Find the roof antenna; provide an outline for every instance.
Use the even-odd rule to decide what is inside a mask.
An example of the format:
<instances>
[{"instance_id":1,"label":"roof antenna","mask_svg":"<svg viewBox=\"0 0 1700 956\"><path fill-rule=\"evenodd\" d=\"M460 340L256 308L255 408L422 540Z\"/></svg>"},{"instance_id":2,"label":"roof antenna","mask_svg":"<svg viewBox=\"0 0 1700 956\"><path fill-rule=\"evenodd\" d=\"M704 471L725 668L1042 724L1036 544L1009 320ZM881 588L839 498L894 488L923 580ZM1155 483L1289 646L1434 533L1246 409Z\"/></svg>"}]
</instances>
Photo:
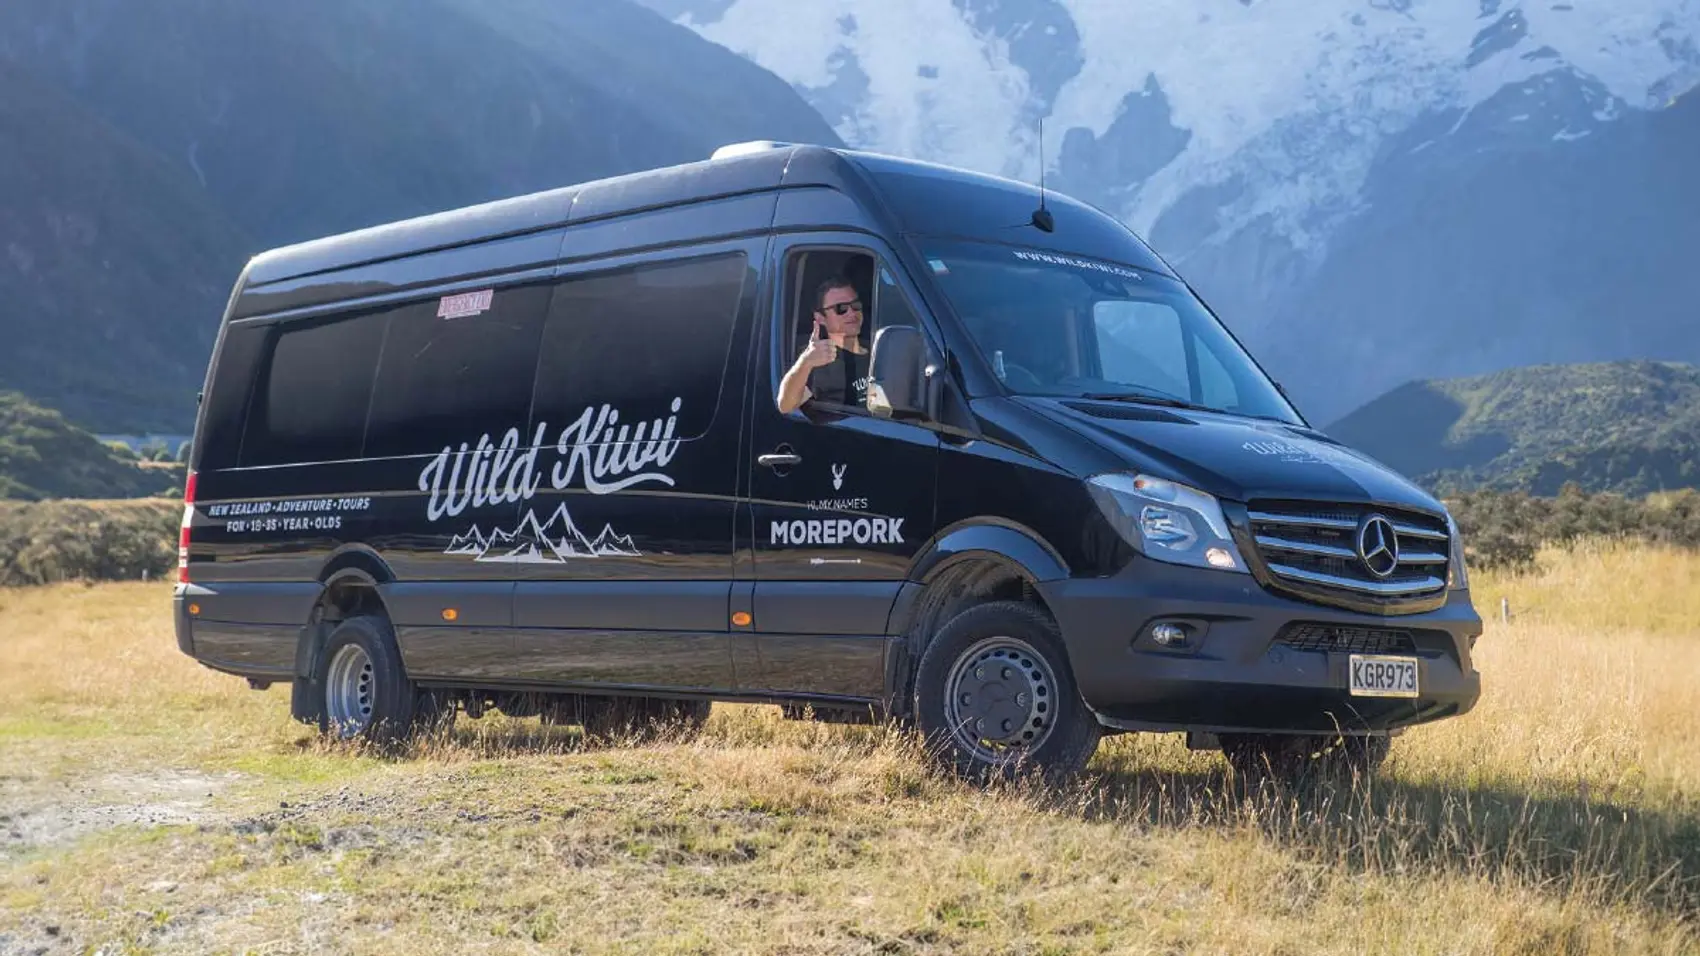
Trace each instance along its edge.
<instances>
[{"instance_id":1,"label":"roof antenna","mask_svg":"<svg viewBox=\"0 0 1700 956\"><path fill-rule=\"evenodd\" d=\"M1032 225L1047 233L1053 232L1055 227L1054 217L1046 206L1045 197L1045 161L1043 127L1044 120L1042 116L1038 119L1039 127L1039 154L1040 164L1039 179L1040 201L1038 209L1033 212L1031 220Z\"/></svg>"}]
</instances>

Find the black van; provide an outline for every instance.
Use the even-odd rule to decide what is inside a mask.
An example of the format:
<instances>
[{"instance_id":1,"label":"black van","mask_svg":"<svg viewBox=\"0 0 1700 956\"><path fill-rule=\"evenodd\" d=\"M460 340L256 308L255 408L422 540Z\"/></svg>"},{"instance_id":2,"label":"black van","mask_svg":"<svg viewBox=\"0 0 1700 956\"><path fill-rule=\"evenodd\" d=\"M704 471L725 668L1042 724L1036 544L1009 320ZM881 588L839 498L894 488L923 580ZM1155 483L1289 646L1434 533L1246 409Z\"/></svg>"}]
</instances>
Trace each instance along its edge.
<instances>
[{"instance_id":1,"label":"black van","mask_svg":"<svg viewBox=\"0 0 1700 956\"><path fill-rule=\"evenodd\" d=\"M235 285L211 361L194 439L174 606L180 649L205 665L263 685L292 681L294 716L335 734L395 741L431 718L492 708L567 723L702 722L712 701L767 702L822 719L904 721L965 772L1028 764L1066 773L1080 769L1106 732L1179 732L1237 763L1375 767L1401 728L1467 712L1480 694L1470 652L1482 625L1470 602L1458 532L1441 503L1395 473L1315 431L1182 279L1119 221L1085 204L1015 182L912 161L810 146L756 142L723 149L708 161L593 182L282 248L253 258Z\"/></svg>"}]
</instances>

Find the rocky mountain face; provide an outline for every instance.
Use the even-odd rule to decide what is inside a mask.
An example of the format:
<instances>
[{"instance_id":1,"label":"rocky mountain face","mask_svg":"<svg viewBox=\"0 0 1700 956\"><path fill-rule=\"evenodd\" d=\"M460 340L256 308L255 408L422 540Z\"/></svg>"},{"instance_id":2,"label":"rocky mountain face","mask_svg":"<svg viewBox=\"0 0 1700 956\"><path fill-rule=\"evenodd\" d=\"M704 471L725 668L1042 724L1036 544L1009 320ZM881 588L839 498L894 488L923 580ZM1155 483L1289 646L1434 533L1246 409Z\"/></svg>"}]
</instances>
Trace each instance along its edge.
<instances>
[{"instance_id":1,"label":"rocky mountain face","mask_svg":"<svg viewBox=\"0 0 1700 956\"><path fill-rule=\"evenodd\" d=\"M1700 359L1700 271L1681 267L1700 225L1700 93L1700 0L1617 0L1611 4L1541 0L1151 0L1139 3L1039 0L643 0L654 10L772 70L799 90L850 144L1036 181L1040 169L1039 122L1048 181L1121 217L1179 267L1286 384L1312 419L1327 421L1394 385L1414 378L1481 373L1517 364L1626 358Z\"/></svg>"},{"instance_id":2,"label":"rocky mountain face","mask_svg":"<svg viewBox=\"0 0 1700 956\"><path fill-rule=\"evenodd\" d=\"M77 101L9 64L0 66L0 247L0 390L17 389L94 429L110 423L124 427L186 431L221 309L251 239L206 196L187 172L103 120Z\"/></svg>"},{"instance_id":3,"label":"rocky mountain face","mask_svg":"<svg viewBox=\"0 0 1700 956\"><path fill-rule=\"evenodd\" d=\"M0 249L0 387L17 389L99 432L187 431L222 307L245 258L266 248L372 224L653 166L700 159L725 142L768 137L838 143L834 130L787 84L759 66L628 0L9 0L0 7Z\"/></svg>"}]
</instances>

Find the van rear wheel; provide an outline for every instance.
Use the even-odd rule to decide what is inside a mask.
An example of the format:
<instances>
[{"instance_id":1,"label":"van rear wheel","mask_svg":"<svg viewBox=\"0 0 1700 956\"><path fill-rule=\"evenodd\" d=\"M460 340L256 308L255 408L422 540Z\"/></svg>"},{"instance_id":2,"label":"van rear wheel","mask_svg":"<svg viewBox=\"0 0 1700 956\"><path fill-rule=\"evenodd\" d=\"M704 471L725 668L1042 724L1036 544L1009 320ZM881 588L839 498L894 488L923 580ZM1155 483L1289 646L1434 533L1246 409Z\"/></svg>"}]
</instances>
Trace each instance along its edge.
<instances>
[{"instance_id":1,"label":"van rear wheel","mask_svg":"<svg viewBox=\"0 0 1700 956\"><path fill-rule=\"evenodd\" d=\"M367 615L340 622L325 643L315 683L322 695L319 711L321 732L343 740L359 739L382 744L395 744L410 736L420 716L419 691L406 674L389 622L382 617Z\"/></svg>"},{"instance_id":2,"label":"van rear wheel","mask_svg":"<svg viewBox=\"0 0 1700 956\"><path fill-rule=\"evenodd\" d=\"M1040 609L1020 602L1000 601L969 608L946 624L924 651L917 671L913 704L916 721L930 753L958 773L973 779L1013 775L1028 769L1057 779L1080 773L1094 752L1103 731L1079 696L1055 623Z\"/></svg>"}]
</instances>

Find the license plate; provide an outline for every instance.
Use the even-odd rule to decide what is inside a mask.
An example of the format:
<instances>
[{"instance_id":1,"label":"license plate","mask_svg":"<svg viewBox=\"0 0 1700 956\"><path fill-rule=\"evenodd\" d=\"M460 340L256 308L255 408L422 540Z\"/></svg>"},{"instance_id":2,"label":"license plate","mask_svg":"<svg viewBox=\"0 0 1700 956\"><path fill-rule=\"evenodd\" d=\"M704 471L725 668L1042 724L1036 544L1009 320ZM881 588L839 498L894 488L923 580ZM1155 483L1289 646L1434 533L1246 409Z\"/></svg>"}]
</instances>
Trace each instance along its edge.
<instances>
[{"instance_id":1,"label":"license plate","mask_svg":"<svg viewBox=\"0 0 1700 956\"><path fill-rule=\"evenodd\" d=\"M1419 697L1418 674L1418 662L1416 658L1372 655L1351 655L1349 661L1349 693L1353 696L1384 697Z\"/></svg>"}]
</instances>

